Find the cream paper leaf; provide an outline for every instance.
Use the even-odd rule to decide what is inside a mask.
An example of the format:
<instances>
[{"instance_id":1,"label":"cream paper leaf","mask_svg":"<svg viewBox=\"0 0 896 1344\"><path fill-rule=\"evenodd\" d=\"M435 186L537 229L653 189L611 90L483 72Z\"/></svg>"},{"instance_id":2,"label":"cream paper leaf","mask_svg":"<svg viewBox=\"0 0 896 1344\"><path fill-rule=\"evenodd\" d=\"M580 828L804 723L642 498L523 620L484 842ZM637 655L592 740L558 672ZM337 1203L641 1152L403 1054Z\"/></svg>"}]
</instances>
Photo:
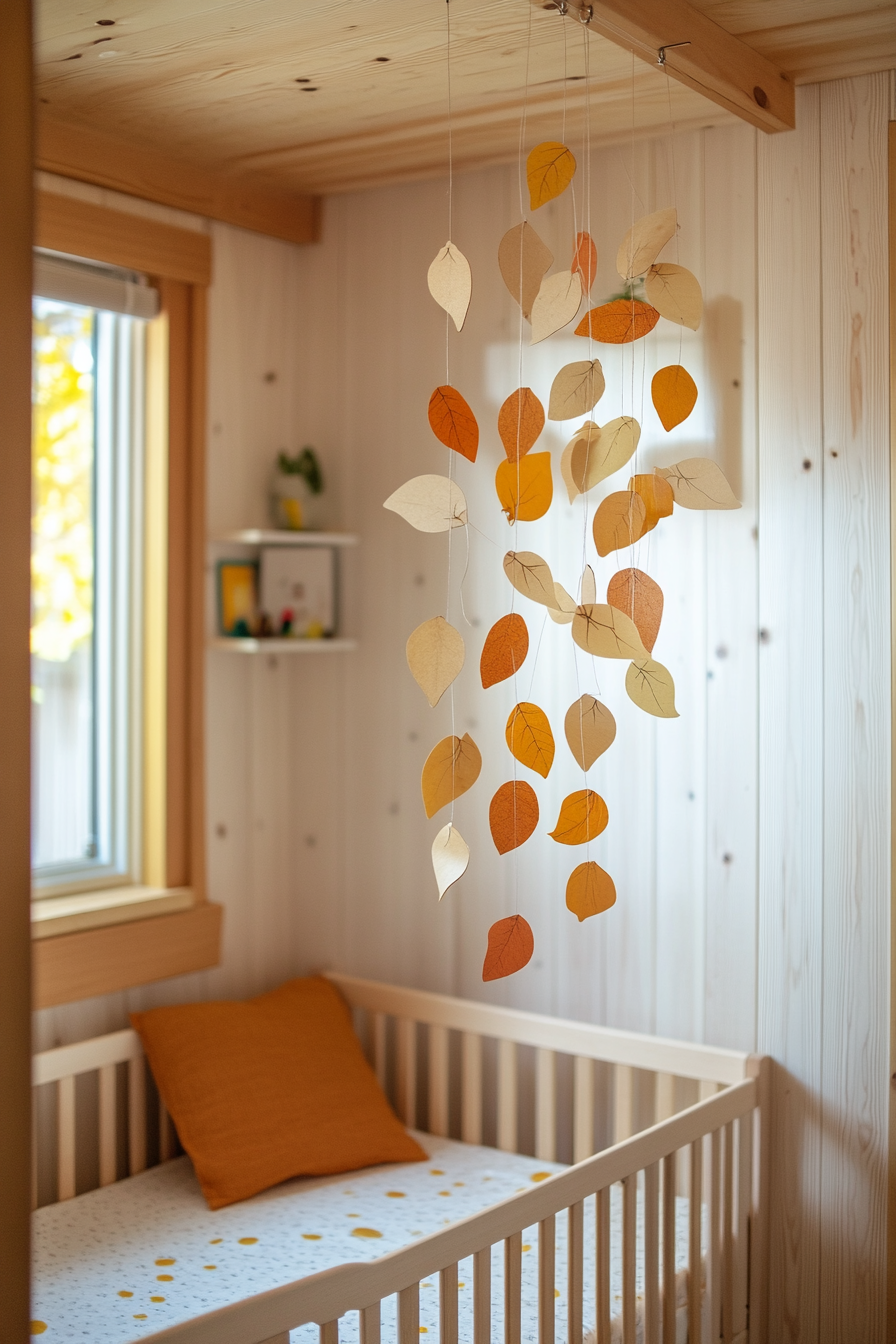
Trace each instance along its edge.
<instances>
[{"instance_id":1,"label":"cream paper leaf","mask_svg":"<svg viewBox=\"0 0 896 1344\"><path fill-rule=\"evenodd\" d=\"M597 657L635 660L647 658L647 654L635 625L628 616L608 604L582 604L577 607L572 624L572 634L574 642L585 651Z\"/></svg>"},{"instance_id":2,"label":"cream paper leaf","mask_svg":"<svg viewBox=\"0 0 896 1344\"><path fill-rule=\"evenodd\" d=\"M556 609L557 599L554 588L554 581L548 564L537 553L525 552L508 552L504 558L503 565L505 573L514 588L519 592L539 604Z\"/></svg>"},{"instance_id":3,"label":"cream paper leaf","mask_svg":"<svg viewBox=\"0 0 896 1344\"><path fill-rule=\"evenodd\" d=\"M609 747L615 739L617 729L614 717L609 709L590 694L583 694L567 711L564 724L566 738L569 748L580 767L586 771Z\"/></svg>"},{"instance_id":4,"label":"cream paper leaf","mask_svg":"<svg viewBox=\"0 0 896 1344\"><path fill-rule=\"evenodd\" d=\"M674 684L672 676L665 666L648 657L644 659L633 660L627 671L625 681L626 691L633 702L646 712L656 717L669 718L679 717L674 702Z\"/></svg>"},{"instance_id":5,"label":"cream paper leaf","mask_svg":"<svg viewBox=\"0 0 896 1344\"><path fill-rule=\"evenodd\" d=\"M587 565L582 574L580 582L580 604L585 605L594 604L596 601L596 581L594 572L591 566Z\"/></svg>"},{"instance_id":6,"label":"cream paper leaf","mask_svg":"<svg viewBox=\"0 0 896 1344\"><path fill-rule=\"evenodd\" d=\"M580 430L574 441L569 466L570 474L578 492L585 493L625 465L635 453L640 436L640 426L632 417L620 417L601 428L595 427L587 433Z\"/></svg>"},{"instance_id":7,"label":"cream paper leaf","mask_svg":"<svg viewBox=\"0 0 896 1344\"><path fill-rule=\"evenodd\" d=\"M719 466L710 458L685 459L667 468L656 468L656 473L667 480L672 489L675 501L682 507L694 510L712 510L735 509L741 506Z\"/></svg>"},{"instance_id":8,"label":"cream paper leaf","mask_svg":"<svg viewBox=\"0 0 896 1344\"><path fill-rule=\"evenodd\" d=\"M701 287L696 277L686 268L670 263L658 263L650 267L645 280L645 293L649 303L667 320L694 330L699 328L703 312L703 299Z\"/></svg>"},{"instance_id":9,"label":"cream paper leaf","mask_svg":"<svg viewBox=\"0 0 896 1344\"><path fill-rule=\"evenodd\" d=\"M631 279L643 275L655 261L660 251L677 232L677 213L675 208L668 208L644 217L637 221L628 232L620 247L617 258L617 271L623 279Z\"/></svg>"},{"instance_id":10,"label":"cream paper leaf","mask_svg":"<svg viewBox=\"0 0 896 1344\"><path fill-rule=\"evenodd\" d=\"M470 849L453 823L449 823L439 831L433 842L432 849L432 863L440 900L448 889L462 877L469 863Z\"/></svg>"},{"instance_id":11,"label":"cream paper leaf","mask_svg":"<svg viewBox=\"0 0 896 1344\"><path fill-rule=\"evenodd\" d=\"M384 503L383 507L398 514L419 531L431 533L444 532L464 525L467 521L467 507L465 497L459 487L447 477L439 475L422 475L408 481L391 495Z\"/></svg>"},{"instance_id":12,"label":"cream paper leaf","mask_svg":"<svg viewBox=\"0 0 896 1344\"><path fill-rule=\"evenodd\" d=\"M581 302L582 294L581 277L578 272L562 271L544 278L531 310L531 345L537 344L560 330L576 317Z\"/></svg>"},{"instance_id":13,"label":"cream paper leaf","mask_svg":"<svg viewBox=\"0 0 896 1344\"><path fill-rule=\"evenodd\" d=\"M548 418L557 422L588 414L602 397L605 389L605 380L600 360L574 361L564 366L553 380L549 399Z\"/></svg>"},{"instance_id":14,"label":"cream paper leaf","mask_svg":"<svg viewBox=\"0 0 896 1344\"><path fill-rule=\"evenodd\" d=\"M423 623L413 631L407 642L406 655L409 669L426 696L431 707L435 706L463 668L465 657L465 648L462 636L444 617L438 616Z\"/></svg>"},{"instance_id":15,"label":"cream paper leaf","mask_svg":"<svg viewBox=\"0 0 896 1344\"><path fill-rule=\"evenodd\" d=\"M449 240L439 252L429 268L427 278L430 292L438 304L450 315L458 331L463 327L471 299L472 285L471 269L467 260L457 247Z\"/></svg>"},{"instance_id":16,"label":"cream paper leaf","mask_svg":"<svg viewBox=\"0 0 896 1344\"><path fill-rule=\"evenodd\" d=\"M548 614L556 624L570 624L573 619L577 605L575 601L566 591L561 584L555 581L554 586L555 597L557 602L557 608L548 608Z\"/></svg>"},{"instance_id":17,"label":"cream paper leaf","mask_svg":"<svg viewBox=\"0 0 896 1344\"><path fill-rule=\"evenodd\" d=\"M571 473L571 464L573 451L577 440L573 439L564 449L560 461L560 472L567 490L569 503L572 504L578 496L579 492Z\"/></svg>"},{"instance_id":18,"label":"cream paper leaf","mask_svg":"<svg viewBox=\"0 0 896 1344\"><path fill-rule=\"evenodd\" d=\"M543 279L553 262L553 255L530 224L524 222L506 231L499 244L498 253L499 268L506 286L512 296L521 306L524 318L530 319L532 308Z\"/></svg>"}]
</instances>

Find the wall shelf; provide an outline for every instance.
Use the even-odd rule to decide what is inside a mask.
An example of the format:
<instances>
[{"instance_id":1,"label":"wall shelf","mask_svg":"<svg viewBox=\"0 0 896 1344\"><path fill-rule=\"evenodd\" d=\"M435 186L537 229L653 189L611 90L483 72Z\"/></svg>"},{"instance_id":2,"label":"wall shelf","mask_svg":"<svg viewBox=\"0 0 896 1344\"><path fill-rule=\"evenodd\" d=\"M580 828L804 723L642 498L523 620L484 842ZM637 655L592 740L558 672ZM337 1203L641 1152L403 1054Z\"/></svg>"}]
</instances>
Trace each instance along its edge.
<instances>
[{"instance_id":1,"label":"wall shelf","mask_svg":"<svg viewBox=\"0 0 896 1344\"><path fill-rule=\"evenodd\" d=\"M274 637L260 639L251 637L244 638L223 636L212 638L209 642L209 648L249 654L261 653L278 654L344 652L357 649L357 640L341 638L302 639L304 638L286 639Z\"/></svg>"},{"instance_id":2,"label":"wall shelf","mask_svg":"<svg viewBox=\"0 0 896 1344\"><path fill-rule=\"evenodd\" d=\"M211 540L216 543L225 543L258 546L321 546L342 547L357 546L359 539L357 535L337 532L327 532L253 529L243 529L214 535Z\"/></svg>"}]
</instances>

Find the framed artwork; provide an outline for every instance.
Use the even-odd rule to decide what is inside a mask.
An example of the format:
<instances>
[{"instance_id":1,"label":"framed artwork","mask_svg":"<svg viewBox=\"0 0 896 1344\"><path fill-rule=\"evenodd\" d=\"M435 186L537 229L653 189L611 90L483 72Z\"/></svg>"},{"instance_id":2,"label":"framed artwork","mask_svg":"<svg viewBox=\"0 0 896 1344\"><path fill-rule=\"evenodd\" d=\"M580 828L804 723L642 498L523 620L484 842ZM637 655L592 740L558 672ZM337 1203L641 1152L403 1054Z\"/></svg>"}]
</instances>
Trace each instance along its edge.
<instances>
[{"instance_id":1,"label":"framed artwork","mask_svg":"<svg viewBox=\"0 0 896 1344\"><path fill-rule=\"evenodd\" d=\"M255 630L258 604L258 564L251 561L224 560L219 562L217 569L218 611L220 633L225 636L244 637L252 635Z\"/></svg>"},{"instance_id":2,"label":"framed artwork","mask_svg":"<svg viewBox=\"0 0 896 1344\"><path fill-rule=\"evenodd\" d=\"M287 547L262 548L260 570L260 608L270 622L273 633L302 638L322 638L332 636L335 628L334 555L331 547Z\"/></svg>"}]
</instances>

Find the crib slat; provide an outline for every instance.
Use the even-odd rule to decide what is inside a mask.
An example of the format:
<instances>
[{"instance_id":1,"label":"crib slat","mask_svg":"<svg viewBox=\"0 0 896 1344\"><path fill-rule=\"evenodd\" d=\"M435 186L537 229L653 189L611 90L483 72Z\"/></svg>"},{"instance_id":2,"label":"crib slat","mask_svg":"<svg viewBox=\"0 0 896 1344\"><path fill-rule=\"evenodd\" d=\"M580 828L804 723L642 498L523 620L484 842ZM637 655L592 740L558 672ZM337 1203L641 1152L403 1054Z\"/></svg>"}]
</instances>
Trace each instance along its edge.
<instances>
[{"instance_id":1,"label":"crib slat","mask_svg":"<svg viewBox=\"0 0 896 1344\"><path fill-rule=\"evenodd\" d=\"M374 1070L380 1086L385 1093L387 1086L387 1018L384 1013L374 1012L372 1016L373 1053Z\"/></svg>"},{"instance_id":2,"label":"crib slat","mask_svg":"<svg viewBox=\"0 0 896 1344\"><path fill-rule=\"evenodd\" d=\"M419 1344L419 1283L415 1283L398 1293L398 1344Z\"/></svg>"},{"instance_id":3,"label":"crib slat","mask_svg":"<svg viewBox=\"0 0 896 1344\"><path fill-rule=\"evenodd\" d=\"M406 1018L399 1018L396 1023L397 1045L397 1072L398 1112L405 1124L412 1129L416 1123L416 1021Z\"/></svg>"},{"instance_id":4,"label":"crib slat","mask_svg":"<svg viewBox=\"0 0 896 1344\"><path fill-rule=\"evenodd\" d=\"M555 1216L551 1216L539 1222L538 1255L538 1312L539 1344L554 1344L555 1336Z\"/></svg>"},{"instance_id":5,"label":"crib slat","mask_svg":"<svg viewBox=\"0 0 896 1344\"><path fill-rule=\"evenodd\" d=\"M128 1139L129 1173L133 1175L144 1170L147 1162L146 1145L146 1059L142 1056L128 1060Z\"/></svg>"},{"instance_id":6,"label":"crib slat","mask_svg":"<svg viewBox=\"0 0 896 1344\"><path fill-rule=\"evenodd\" d=\"M659 1164L654 1163L644 1171L644 1344L659 1344L660 1310L659 1281Z\"/></svg>"},{"instance_id":7,"label":"crib slat","mask_svg":"<svg viewBox=\"0 0 896 1344\"><path fill-rule=\"evenodd\" d=\"M721 1179L722 1135L720 1130L714 1130L710 1137L709 1212L709 1242L707 1252L707 1266L709 1309L709 1334L712 1341L721 1337L721 1307L722 1289L721 1240L722 1234Z\"/></svg>"},{"instance_id":8,"label":"crib slat","mask_svg":"<svg viewBox=\"0 0 896 1344\"><path fill-rule=\"evenodd\" d=\"M339 1344L338 1319L324 1324L319 1327L319 1334L320 1344Z\"/></svg>"},{"instance_id":9,"label":"crib slat","mask_svg":"<svg viewBox=\"0 0 896 1344\"><path fill-rule=\"evenodd\" d=\"M517 1148L517 1054L515 1042L501 1038L498 1043L497 1111L497 1147L501 1150L515 1152Z\"/></svg>"},{"instance_id":10,"label":"crib slat","mask_svg":"<svg viewBox=\"0 0 896 1344\"><path fill-rule=\"evenodd\" d=\"M723 1130L722 1225L722 1279L721 1283L722 1301L722 1339L729 1344L733 1337L731 1326L732 1320L733 1288L733 1218L734 1196L734 1125L730 1122Z\"/></svg>"},{"instance_id":11,"label":"crib slat","mask_svg":"<svg viewBox=\"0 0 896 1344\"><path fill-rule=\"evenodd\" d=\"M482 1144L482 1039L477 1033L464 1032L462 1038L462 1142L473 1144Z\"/></svg>"},{"instance_id":12,"label":"crib slat","mask_svg":"<svg viewBox=\"0 0 896 1344\"><path fill-rule=\"evenodd\" d=\"M752 1168L753 1148L753 1112L740 1119L737 1130L737 1166L735 1255L733 1277L732 1334L735 1338L747 1328L748 1275L749 1263L749 1224L753 1178Z\"/></svg>"},{"instance_id":13,"label":"crib slat","mask_svg":"<svg viewBox=\"0 0 896 1344\"><path fill-rule=\"evenodd\" d=\"M522 1246L522 1232L516 1232L504 1241L504 1334L505 1344L521 1344Z\"/></svg>"},{"instance_id":14,"label":"crib slat","mask_svg":"<svg viewBox=\"0 0 896 1344\"><path fill-rule=\"evenodd\" d=\"M623 1179L622 1230L622 1332L623 1344L636 1344L636 1244L637 1222L637 1176L631 1175Z\"/></svg>"},{"instance_id":15,"label":"crib slat","mask_svg":"<svg viewBox=\"0 0 896 1344\"><path fill-rule=\"evenodd\" d=\"M675 1076L667 1073L658 1073L656 1077L655 1094L655 1121L659 1123L675 1114Z\"/></svg>"},{"instance_id":16,"label":"crib slat","mask_svg":"<svg viewBox=\"0 0 896 1344\"><path fill-rule=\"evenodd\" d=\"M175 1150L174 1127L170 1116L161 1098L159 1104L159 1154L160 1162L164 1162L173 1158Z\"/></svg>"},{"instance_id":17,"label":"crib slat","mask_svg":"<svg viewBox=\"0 0 896 1344\"><path fill-rule=\"evenodd\" d=\"M536 1126L535 1155L538 1160L554 1161L556 1154L556 1057L554 1051L538 1047L536 1051Z\"/></svg>"},{"instance_id":18,"label":"crib slat","mask_svg":"<svg viewBox=\"0 0 896 1344\"><path fill-rule=\"evenodd\" d=\"M491 1246L474 1253L473 1259L473 1315L474 1321L473 1344L490 1344L491 1336Z\"/></svg>"},{"instance_id":19,"label":"crib slat","mask_svg":"<svg viewBox=\"0 0 896 1344\"><path fill-rule=\"evenodd\" d=\"M454 1263L439 1272L440 1330L440 1344L458 1344L458 1264Z\"/></svg>"},{"instance_id":20,"label":"crib slat","mask_svg":"<svg viewBox=\"0 0 896 1344\"><path fill-rule=\"evenodd\" d=\"M596 1200L596 1344L611 1344L610 1275L610 1187L597 1191Z\"/></svg>"},{"instance_id":21,"label":"crib slat","mask_svg":"<svg viewBox=\"0 0 896 1344\"><path fill-rule=\"evenodd\" d=\"M662 1277L663 1285L662 1298L663 1344L673 1344L676 1339L676 1199L677 1179L677 1153L672 1153L662 1159Z\"/></svg>"},{"instance_id":22,"label":"crib slat","mask_svg":"<svg viewBox=\"0 0 896 1344\"><path fill-rule=\"evenodd\" d=\"M447 1027L431 1024L429 1030L429 1109L428 1132L441 1137L447 1137L449 1130L449 1033Z\"/></svg>"},{"instance_id":23,"label":"crib slat","mask_svg":"<svg viewBox=\"0 0 896 1344\"><path fill-rule=\"evenodd\" d=\"M99 1068L99 1170L100 1186L107 1186L115 1182L117 1178L116 1127L116 1065L106 1065Z\"/></svg>"},{"instance_id":24,"label":"crib slat","mask_svg":"<svg viewBox=\"0 0 896 1344\"><path fill-rule=\"evenodd\" d=\"M690 1145L689 1220L688 1287L688 1344L702 1344L701 1301L701 1237L703 1140L699 1139Z\"/></svg>"},{"instance_id":25,"label":"crib slat","mask_svg":"<svg viewBox=\"0 0 896 1344\"><path fill-rule=\"evenodd\" d=\"M577 1163L592 1155L594 1151L594 1061L577 1055L574 1060L573 1099L573 1162Z\"/></svg>"},{"instance_id":26,"label":"crib slat","mask_svg":"<svg viewBox=\"0 0 896 1344\"><path fill-rule=\"evenodd\" d=\"M584 1205L581 1201L569 1207L568 1214L568 1295L567 1326L568 1344L583 1344L583 1263Z\"/></svg>"},{"instance_id":27,"label":"crib slat","mask_svg":"<svg viewBox=\"0 0 896 1344\"><path fill-rule=\"evenodd\" d=\"M362 1309L359 1313L360 1327L360 1344L381 1344L381 1302L372 1305Z\"/></svg>"},{"instance_id":28,"label":"crib slat","mask_svg":"<svg viewBox=\"0 0 896 1344\"><path fill-rule=\"evenodd\" d=\"M615 1076L614 1115L614 1144L632 1136L634 1129L634 1069L625 1065L616 1065L614 1072Z\"/></svg>"},{"instance_id":29,"label":"crib slat","mask_svg":"<svg viewBox=\"0 0 896 1344\"><path fill-rule=\"evenodd\" d=\"M75 1174L75 1077L70 1075L59 1080L57 1084L58 1112L57 1126L58 1144L58 1159L57 1182L58 1198L60 1202L73 1197L76 1193Z\"/></svg>"}]
</instances>

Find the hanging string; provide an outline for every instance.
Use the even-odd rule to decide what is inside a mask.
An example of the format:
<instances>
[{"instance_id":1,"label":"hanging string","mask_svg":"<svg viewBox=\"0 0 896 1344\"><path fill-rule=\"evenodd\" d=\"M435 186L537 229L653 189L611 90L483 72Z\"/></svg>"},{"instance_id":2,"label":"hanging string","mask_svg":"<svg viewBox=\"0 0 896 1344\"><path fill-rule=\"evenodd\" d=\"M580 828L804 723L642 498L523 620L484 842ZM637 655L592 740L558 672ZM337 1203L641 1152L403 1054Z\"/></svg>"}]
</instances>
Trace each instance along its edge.
<instances>
[{"instance_id":1,"label":"hanging string","mask_svg":"<svg viewBox=\"0 0 896 1344\"><path fill-rule=\"evenodd\" d=\"M453 234L453 157L451 79L451 45L450 0L446 0L446 71L447 105L448 171L448 241L450 244ZM456 779L457 763L455 687L453 681L450 688L450 704L452 751L452 796L456 791ZM449 525L447 535L446 622L450 622L451 581L453 525ZM445 320L445 381L447 386L451 386L450 369L450 316L446 309ZM455 452L448 447L449 508L452 508L453 485L455 478ZM453 830L455 811L455 798L451 798L449 824ZM467 546L467 561L469 561L469 540ZM461 603L463 608L462 592Z\"/></svg>"}]
</instances>

